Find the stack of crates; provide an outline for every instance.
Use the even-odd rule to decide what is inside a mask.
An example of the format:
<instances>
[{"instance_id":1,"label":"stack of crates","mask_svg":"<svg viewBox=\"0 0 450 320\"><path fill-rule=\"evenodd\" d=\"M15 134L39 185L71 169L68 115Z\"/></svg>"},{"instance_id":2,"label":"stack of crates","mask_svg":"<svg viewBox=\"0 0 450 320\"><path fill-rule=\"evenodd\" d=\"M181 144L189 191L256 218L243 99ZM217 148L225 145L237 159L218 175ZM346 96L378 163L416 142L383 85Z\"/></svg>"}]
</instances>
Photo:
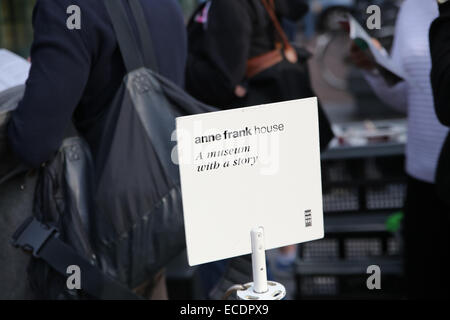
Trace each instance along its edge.
<instances>
[{"instance_id":1,"label":"stack of crates","mask_svg":"<svg viewBox=\"0 0 450 320\"><path fill-rule=\"evenodd\" d=\"M325 239L299 245L299 257L297 263L297 293L299 299L387 299L403 297L403 275L401 229L396 232L387 230L386 222L395 213L400 214L406 194L406 177L404 173L404 158L403 154L385 155L381 157L367 156L362 153L359 157L326 159L322 161L323 196L325 231ZM372 273L367 274L367 268L372 265L379 266L381 273L381 290L368 290L367 281Z\"/></svg>"}]
</instances>

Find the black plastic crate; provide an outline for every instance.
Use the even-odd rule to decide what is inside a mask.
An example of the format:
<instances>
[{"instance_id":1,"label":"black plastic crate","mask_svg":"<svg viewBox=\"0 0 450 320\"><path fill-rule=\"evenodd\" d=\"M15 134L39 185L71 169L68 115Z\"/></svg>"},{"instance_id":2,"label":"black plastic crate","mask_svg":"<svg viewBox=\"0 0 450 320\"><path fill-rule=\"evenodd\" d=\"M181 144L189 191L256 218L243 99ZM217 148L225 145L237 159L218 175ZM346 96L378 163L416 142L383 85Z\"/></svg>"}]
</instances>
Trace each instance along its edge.
<instances>
[{"instance_id":1,"label":"black plastic crate","mask_svg":"<svg viewBox=\"0 0 450 320\"><path fill-rule=\"evenodd\" d=\"M358 187L343 187L345 186L328 187L328 188L324 186L323 191L323 208L324 212L337 212L360 211L360 191Z\"/></svg>"},{"instance_id":2,"label":"black plastic crate","mask_svg":"<svg viewBox=\"0 0 450 320\"><path fill-rule=\"evenodd\" d=\"M299 250L301 258L309 260L312 259L339 259L340 255L339 248L339 243L338 239L324 239L302 244Z\"/></svg>"},{"instance_id":3,"label":"black plastic crate","mask_svg":"<svg viewBox=\"0 0 450 320\"><path fill-rule=\"evenodd\" d=\"M301 277L298 278L298 287L299 289L297 299L400 299L404 298L404 282L402 278L398 276L389 274L387 275L381 275L381 290L369 290L366 283L369 275L365 274L359 275L338 275L332 276L316 275Z\"/></svg>"},{"instance_id":4,"label":"black plastic crate","mask_svg":"<svg viewBox=\"0 0 450 320\"><path fill-rule=\"evenodd\" d=\"M389 232L375 232L377 233L339 234L328 236L323 239L299 245L299 258L302 260L309 260L318 261L318 263L326 262L333 263L333 261L340 259L353 259L351 260L366 259L372 257L392 257L401 258L402 250L401 238L397 235Z\"/></svg>"},{"instance_id":5,"label":"black plastic crate","mask_svg":"<svg viewBox=\"0 0 450 320\"><path fill-rule=\"evenodd\" d=\"M406 176L404 172L404 155L394 154L385 154L380 157L359 155L348 159L330 157L322 161L323 203L325 223L325 239L300 244L296 271L298 298L305 299L315 298L326 299L378 299L403 298L403 272L402 241L399 232L393 233L386 230L386 222L390 215L402 209L406 193ZM382 290L369 290L366 283L369 276L366 269L372 265L378 265L381 269Z\"/></svg>"},{"instance_id":6,"label":"black plastic crate","mask_svg":"<svg viewBox=\"0 0 450 320\"><path fill-rule=\"evenodd\" d=\"M304 298L307 297L331 297L339 295L339 280L337 276L304 276L299 281L299 296Z\"/></svg>"},{"instance_id":7,"label":"black plastic crate","mask_svg":"<svg viewBox=\"0 0 450 320\"><path fill-rule=\"evenodd\" d=\"M374 210L399 209L402 208L406 193L406 178L403 167L404 160L404 156L393 156L382 158L360 158L347 160L343 159L325 160L322 163L323 207L325 213L352 212L364 212Z\"/></svg>"},{"instance_id":8,"label":"black plastic crate","mask_svg":"<svg viewBox=\"0 0 450 320\"><path fill-rule=\"evenodd\" d=\"M400 298L404 292L400 284L403 280L402 249L402 242L399 235L385 231L383 232L356 232L328 234L324 239L306 243L300 245L297 264L297 287L299 298L305 299L316 298L330 298L335 299L358 298ZM369 276L366 269L372 265L377 265L381 267L382 289L378 294L370 291L366 285L366 281Z\"/></svg>"},{"instance_id":9,"label":"black plastic crate","mask_svg":"<svg viewBox=\"0 0 450 320\"><path fill-rule=\"evenodd\" d=\"M383 255L383 240L380 238L358 238L356 239L348 239L344 240L345 254L346 258L357 260L358 259L370 257L378 257Z\"/></svg>"},{"instance_id":10,"label":"black plastic crate","mask_svg":"<svg viewBox=\"0 0 450 320\"><path fill-rule=\"evenodd\" d=\"M367 186L365 190L366 192L366 209L371 210L375 210L395 208L402 208L406 194L406 183L387 183L383 185Z\"/></svg>"}]
</instances>

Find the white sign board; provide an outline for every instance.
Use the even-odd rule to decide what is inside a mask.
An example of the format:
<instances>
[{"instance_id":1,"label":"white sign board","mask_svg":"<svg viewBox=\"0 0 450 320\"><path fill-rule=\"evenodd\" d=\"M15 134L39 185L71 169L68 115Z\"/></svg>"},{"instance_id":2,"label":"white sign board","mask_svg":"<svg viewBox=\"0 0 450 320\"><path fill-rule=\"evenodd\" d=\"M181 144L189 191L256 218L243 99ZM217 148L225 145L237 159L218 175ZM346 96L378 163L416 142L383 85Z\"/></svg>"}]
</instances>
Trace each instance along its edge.
<instances>
[{"instance_id":1,"label":"white sign board","mask_svg":"<svg viewBox=\"0 0 450 320\"><path fill-rule=\"evenodd\" d=\"M190 266L251 253L250 231L253 227L264 227L266 250L321 238L324 236L321 179L318 114L317 98L299 100L202 114L177 118L178 155L181 181L188 258Z\"/></svg>"}]
</instances>

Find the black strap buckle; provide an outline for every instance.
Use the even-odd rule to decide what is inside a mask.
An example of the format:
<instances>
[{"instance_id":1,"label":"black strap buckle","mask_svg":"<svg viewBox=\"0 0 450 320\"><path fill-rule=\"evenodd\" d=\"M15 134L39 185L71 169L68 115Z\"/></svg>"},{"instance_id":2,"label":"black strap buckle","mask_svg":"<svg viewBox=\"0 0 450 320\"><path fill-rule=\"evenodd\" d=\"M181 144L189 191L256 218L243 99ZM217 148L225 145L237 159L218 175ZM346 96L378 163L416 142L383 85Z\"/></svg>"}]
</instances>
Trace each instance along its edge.
<instances>
[{"instance_id":1,"label":"black strap buckle","mask_svg":"<svg viewBox=\"0 0 450 320\"><path fill-rule=\"evenodd\" d=\"M24 250L32 253L34 257L39 257L39 252L48 239L54 235L57 237L59 234L56 228L47 226L41 223L34 217L30 217L17 229L12 238L12 244L17 248L21 248Z\"/></svg>"}]
</instances>

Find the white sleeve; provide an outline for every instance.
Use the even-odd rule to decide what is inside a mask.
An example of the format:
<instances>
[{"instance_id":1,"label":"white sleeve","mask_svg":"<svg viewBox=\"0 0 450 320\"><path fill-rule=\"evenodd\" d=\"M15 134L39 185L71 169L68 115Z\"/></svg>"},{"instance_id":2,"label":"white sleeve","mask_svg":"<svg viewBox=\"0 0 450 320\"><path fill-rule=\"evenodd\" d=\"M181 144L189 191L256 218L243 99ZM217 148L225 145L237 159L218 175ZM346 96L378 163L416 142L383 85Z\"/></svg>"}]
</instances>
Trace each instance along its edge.
<instances>
[{"instance_id":1,"label":"white sleeve","mask_svg":"<svg viewBox=\"0 0 450 320\"><path fill-rule=\"evenodd\" d=\"M392 86L388 85L384 78L380 75L364 71L363 73L365 78L377 96L385 103L395 109L402 112L407 112L408 94L408 86L407 81L400 82ZM391 52L391 59L394 64L401 65L402 61L401 51L402 43L407 35L408 30L405 27L403 22L407 13L405 12L408 8L403 4L398 14L397 21L395 28L394 40Z\"/></svg>"}]
</instances>

